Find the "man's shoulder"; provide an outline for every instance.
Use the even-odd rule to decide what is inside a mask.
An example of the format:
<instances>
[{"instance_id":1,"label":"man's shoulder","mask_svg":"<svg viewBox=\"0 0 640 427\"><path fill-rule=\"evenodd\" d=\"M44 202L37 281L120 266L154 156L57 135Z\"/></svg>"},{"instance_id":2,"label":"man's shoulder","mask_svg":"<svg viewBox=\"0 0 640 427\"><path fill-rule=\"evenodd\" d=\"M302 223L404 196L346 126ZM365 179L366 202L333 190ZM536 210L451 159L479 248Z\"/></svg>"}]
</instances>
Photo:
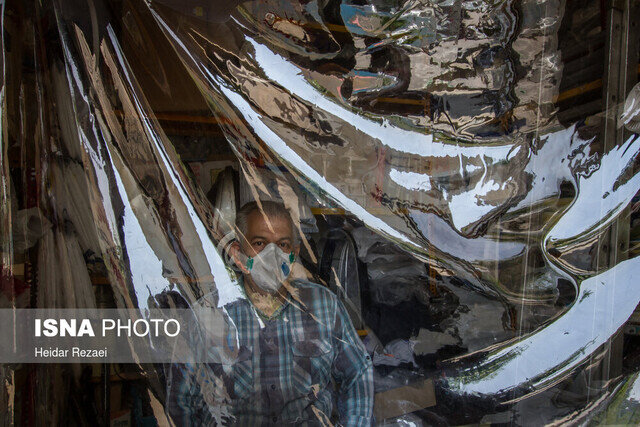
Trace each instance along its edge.
<instances>
[{"instance_id":1,"label":"man's shoulder","mask_svg":"<svg viewBox=\"0 0 640 427\"><path fill-rule=\"evenodd\" d=\"M296 288L305 289L309 289L315 292L326 293L333 295L335 294L325 286L321 284L310 281L306 279L297 278L290 281Z\"/></svg>"},{"instance_id":2,"label":"man's shoulder","mask_svg":"<svg viewBox=\"0 0 640 427\"><path fill-rule=\"evenodd\" d=\"M336 294L325 286L305 279L294 279L292 282L294 288L300 291L300 296L304 298L305 297L312 298L313 302L314 301L326 300L328 302L334 303L337 299Z\"/></svg>"}]
</instances>

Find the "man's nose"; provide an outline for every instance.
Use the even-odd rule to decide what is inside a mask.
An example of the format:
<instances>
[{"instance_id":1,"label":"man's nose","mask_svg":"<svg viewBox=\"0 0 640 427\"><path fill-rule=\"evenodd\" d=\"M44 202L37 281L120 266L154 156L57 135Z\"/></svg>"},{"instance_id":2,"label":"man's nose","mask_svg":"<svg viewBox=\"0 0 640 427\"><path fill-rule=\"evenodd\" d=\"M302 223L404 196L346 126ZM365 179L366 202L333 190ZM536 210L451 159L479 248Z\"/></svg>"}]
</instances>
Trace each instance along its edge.
<instances>
[{"instance_id":1,"label":"man's nose","mask_svg":"<svg viewBox=\"0 0 640 427\"><path fill-rule=\"evenodd\" d=\"M256 253L260 253L262 251L270 244L276 242L266 241L265 244L257 248L253 248L256 250Z\"/></svg>"}]
</instances>

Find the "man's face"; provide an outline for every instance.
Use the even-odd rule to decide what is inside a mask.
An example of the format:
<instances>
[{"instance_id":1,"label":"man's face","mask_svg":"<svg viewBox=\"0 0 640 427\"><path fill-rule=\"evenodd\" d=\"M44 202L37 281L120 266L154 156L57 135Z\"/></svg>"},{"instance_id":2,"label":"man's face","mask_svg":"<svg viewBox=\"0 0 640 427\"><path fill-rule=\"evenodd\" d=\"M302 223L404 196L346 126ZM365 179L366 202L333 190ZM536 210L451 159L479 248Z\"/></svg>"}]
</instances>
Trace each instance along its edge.
<instances>
[{"instance_id":1,"label":"man's face","mask_svg":"<svg viewBox=\"0 0 640 427\"><path fill-rule=\"evenodd\" d=\"M231 253L239 267L247 274L246 268L238 261L237 254L239 250L249 257L253 257L263 250L268 244L273 243L277 245L283 252L287 253L294 252L297 257L299 249L293 240L293 232L290 221L286 218L270 217L267 219L264 214L257 210L255 210L249 214L247 219L248 224L247 231L245 236L238 236L239 243L234 243L231 248Z\"/></svg>"}]
</instances>

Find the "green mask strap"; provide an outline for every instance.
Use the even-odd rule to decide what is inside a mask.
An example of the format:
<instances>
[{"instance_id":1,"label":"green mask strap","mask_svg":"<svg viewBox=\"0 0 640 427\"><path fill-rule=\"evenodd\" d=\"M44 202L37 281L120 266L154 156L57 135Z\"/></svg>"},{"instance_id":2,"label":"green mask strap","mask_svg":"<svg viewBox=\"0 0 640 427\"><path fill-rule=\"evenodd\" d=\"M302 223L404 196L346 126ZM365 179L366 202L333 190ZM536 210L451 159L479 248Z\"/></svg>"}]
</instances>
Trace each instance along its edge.
<instances>
[{"instance_id":1,"label":"green mask strap","mask_svg":"<svg viewBox=\"0 0 640 427\"><path fill-rule=\"evenodd\" d=\"M250 257L247 259L246 266L249 271L252 269L252 268L254 260L252 257Z\"/></svg>"},{"instance_id":2,"label":"green mask strap","mask_svg":"<svg viewBox=\"0 0 640 427\"><path fill-rule=\"evenodd\" d=\"M290 263L294 263L295 259L295 255L294 252L291 252L289 255L289 259Z\"/></svg>"}]
</instances>

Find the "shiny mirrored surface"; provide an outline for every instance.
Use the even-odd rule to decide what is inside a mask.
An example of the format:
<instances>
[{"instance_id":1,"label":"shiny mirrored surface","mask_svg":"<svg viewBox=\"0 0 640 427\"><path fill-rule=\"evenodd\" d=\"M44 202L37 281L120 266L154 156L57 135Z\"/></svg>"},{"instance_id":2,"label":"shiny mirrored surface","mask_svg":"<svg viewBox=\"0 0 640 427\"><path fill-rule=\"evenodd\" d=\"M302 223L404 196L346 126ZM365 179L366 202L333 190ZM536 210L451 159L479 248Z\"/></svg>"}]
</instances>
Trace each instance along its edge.
<instances>
[{"instance_id":1,"label":"shiny mirrored surface","mask_svg":"<svg viewBox=\"0 0 640 427\"><path fill-rule=\"evenodd\" d=\"M326 286L343 304L372 361L375 393L383 393L432 379L435 405L396 393L404 410L375 413L377 424L545 423L609 419L633 393L639 364L635 314L640 298L637 285L639 111L637 6L630 2L612 9L598 2L536 1L250 1L246 2L77 0L45 2L7 2L3 4L3 52L1 184L2 304L4 308L161 308L171 299L220 310L246 297L230 253L237 210L252 200L276 200L288 208L302 242L292 275ZM59 391L84 389L80 364L66 377L57 365L19 367L2 367L8 390L0 410L17 422L36 413L67 421L69 404L54 397ZM161 424L169 417L165 367L138 365L146 414ZM48 384L16 410L31 386L25 374ZM105 416L99 405L77 421Z\"/></svg>"}]
</instances>

